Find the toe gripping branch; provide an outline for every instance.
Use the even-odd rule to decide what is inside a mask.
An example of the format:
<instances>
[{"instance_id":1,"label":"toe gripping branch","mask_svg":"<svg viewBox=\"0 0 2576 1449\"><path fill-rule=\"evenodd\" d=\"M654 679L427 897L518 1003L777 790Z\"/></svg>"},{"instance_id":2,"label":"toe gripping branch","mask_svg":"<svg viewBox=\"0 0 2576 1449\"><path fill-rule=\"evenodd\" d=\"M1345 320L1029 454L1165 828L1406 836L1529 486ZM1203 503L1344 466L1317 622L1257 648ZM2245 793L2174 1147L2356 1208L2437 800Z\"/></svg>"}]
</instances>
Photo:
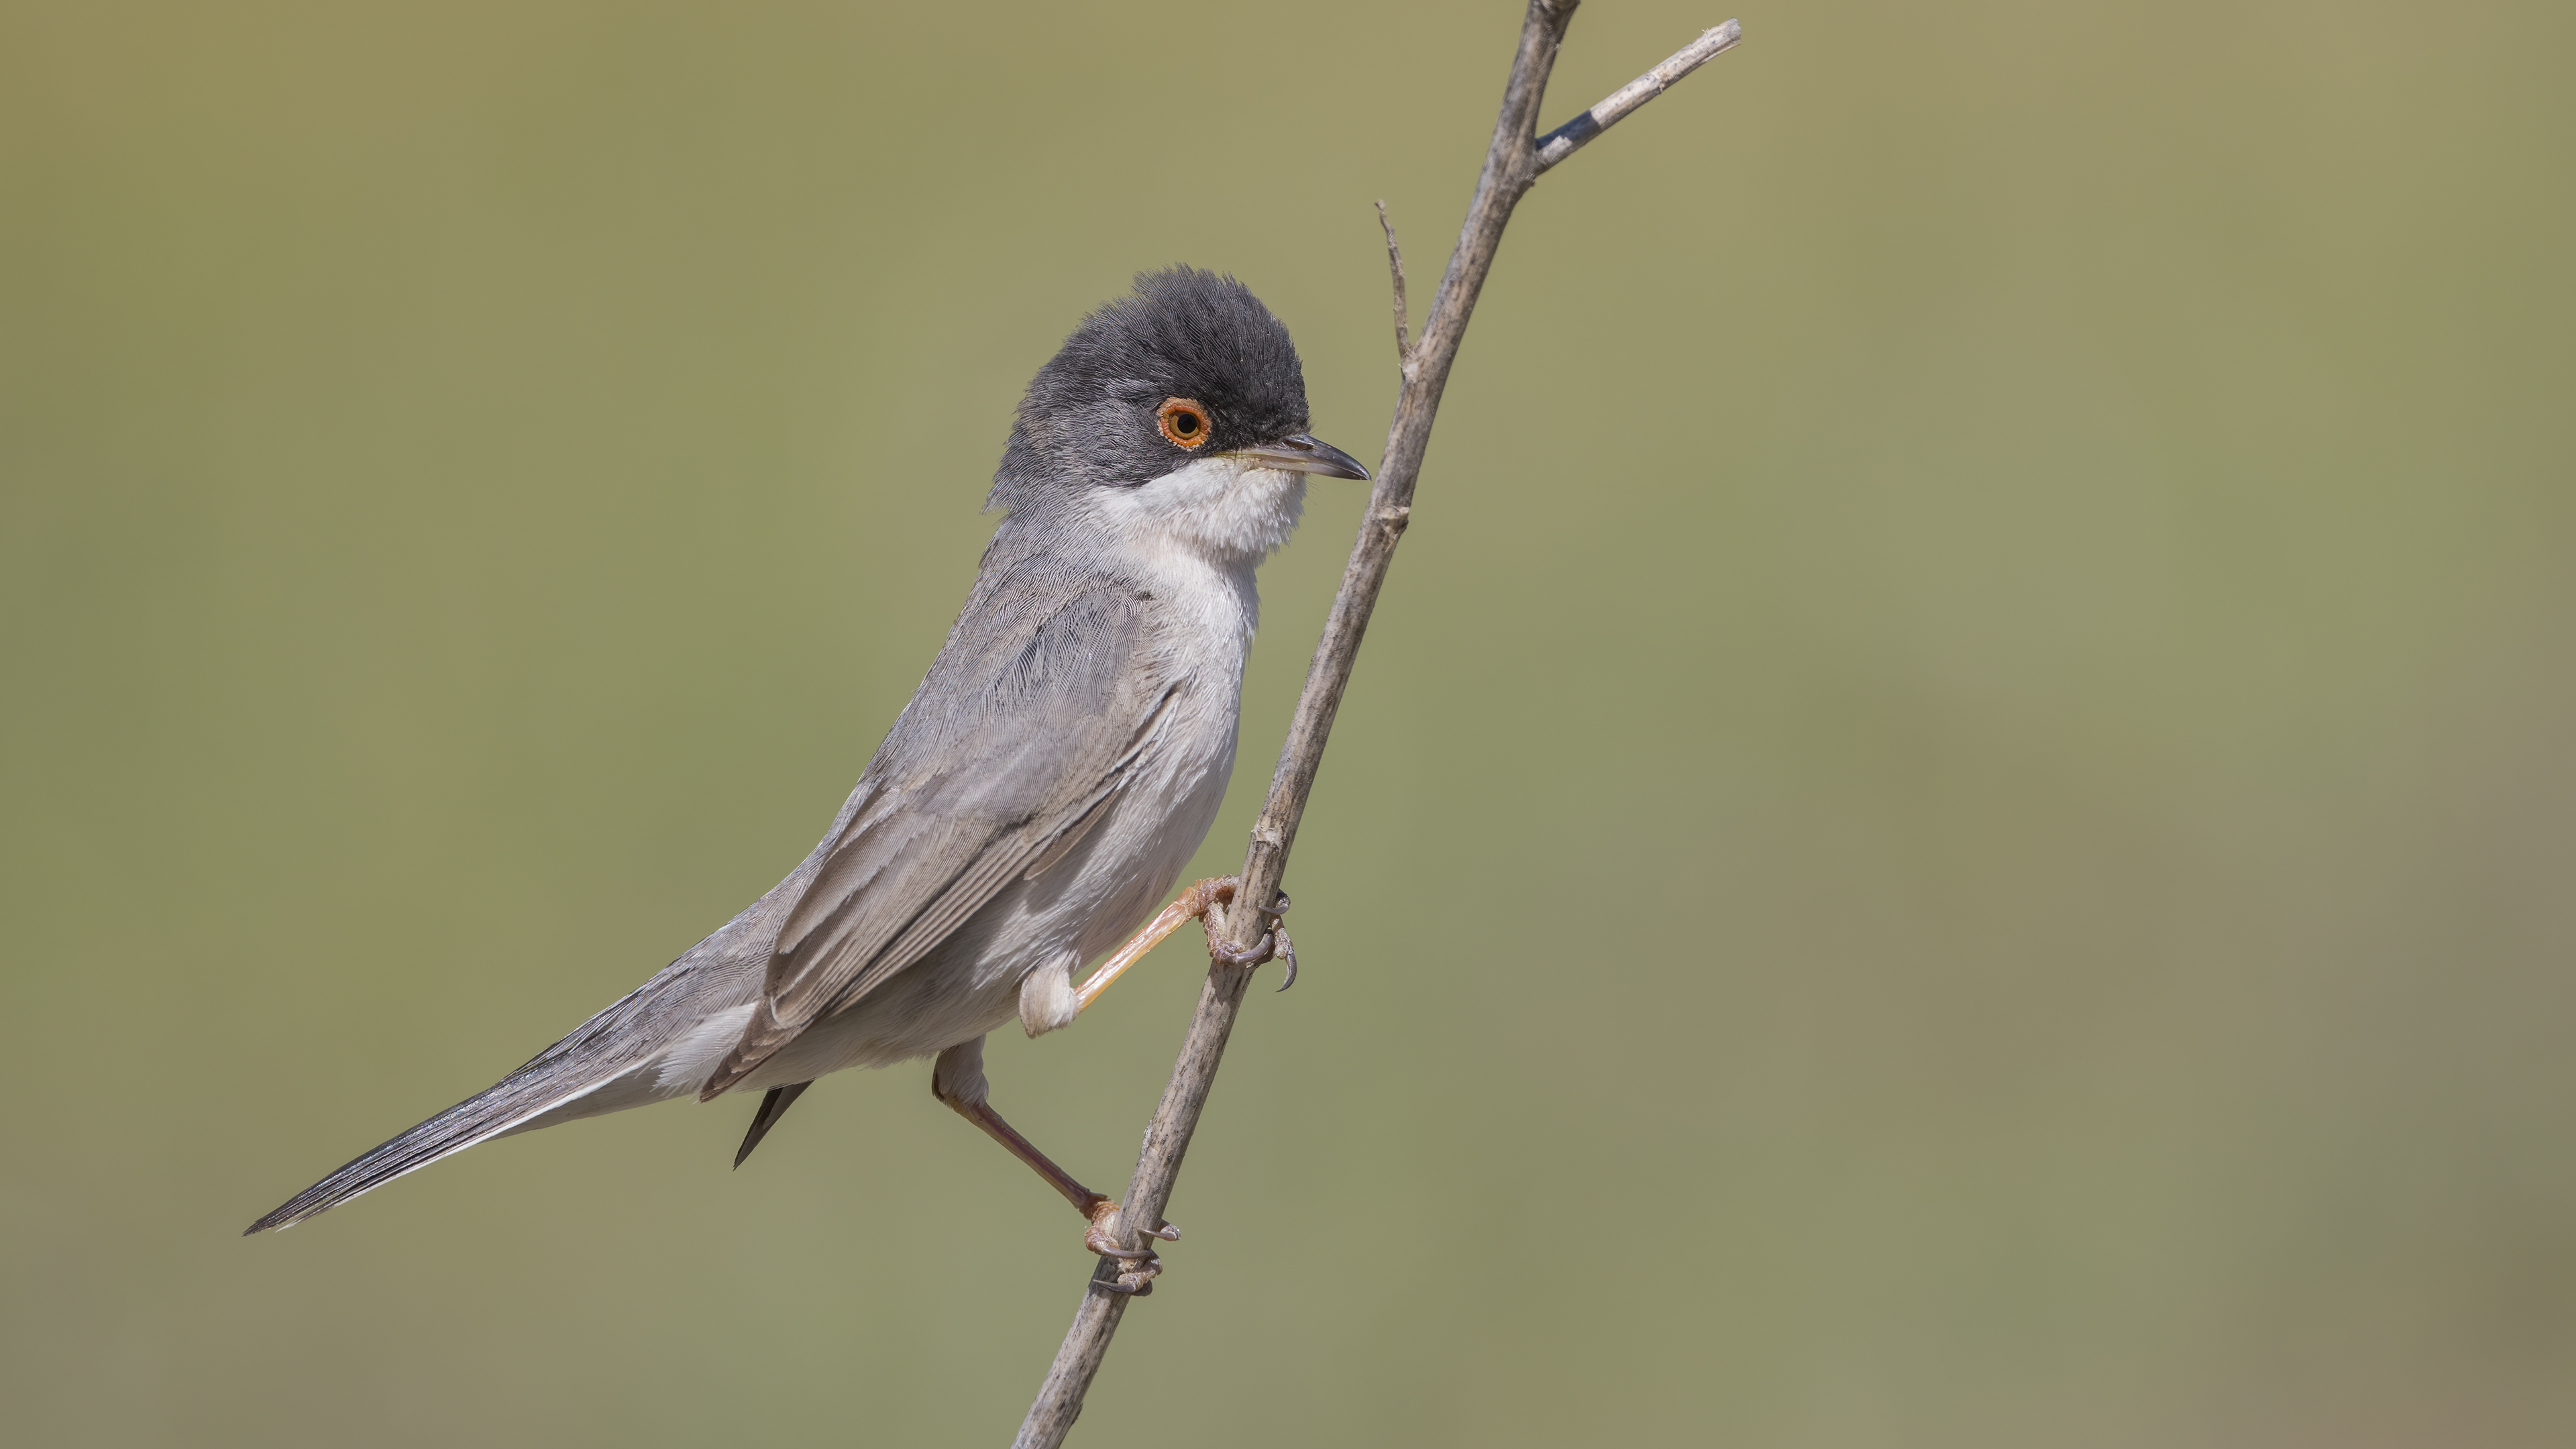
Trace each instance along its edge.
<instances>
[{"instance_id":1,"label":"toe gripping branch","mask_svg":"<svg viewBox=\"0 0 2576 1449\"><path fill-rule=\"evenodd\" d=\"M1076 1013L1086 1008L1147 951L1191 919L1199 919L1204 927L1212 905L1231 904L1240 882L1235 876L1200 880L1179 895L1157 917L1090 973L1074 992ZM1298 964L1293 945L1280 920L1291 904L1285 892L1280 892L1271 907L1259 913L1267 921L1263 934L1251 945L1239 950L1224 944L1211 929L1208 940L1210 959L1243 968L1276 958L1284 963L1285 974L1280 991L1295 983Z\"/></svg>"},{"instance_id":2,"label":"toe gripping branch","mask_svg":"<svg viewBox=\"0 0 2576 1449\"><path fill-rule=\"evenodd\" d=\"M1117 1202L1095 1194L1095 1200L1084 1209L1092 1223L1083 1240L1087 1250L1114 1262L1117 1272L1093 1281L1106 1291L1128 1296L1149 1296L1162 1268L1160 1257L1149 1247L1123 1248L1108 1235L1109 1222L1120 1206ZM1178 1241L1181 1232L1166 1220L1154 1229L1139 1229L1145 1240Z\"/></svg>"},{"instance_id":3,"label":"toe gripping branch","mask_svg":"<svg viewBox=\"0 0 2576 1449\"><path fill-rule=\"evenodd\" d=\"M1281 960L1284 970L1280 992L1294 985L1298 968L1294 947L1281 919L1290 907L1291 899L1284 890L1277 893L1274 903L1259 913L1267 921L1263 935L1250 945L1239 949L1226 946L1211 928L1206 934L1210 959L1239 967L1251 967L1273 959ZM1198 903L1196 912L1204 927L1209 904L1231 904L1239 886L1239 877L1222 877L1199 882L1189 894L1206 893Z\"/></svg>"}]
</instances>

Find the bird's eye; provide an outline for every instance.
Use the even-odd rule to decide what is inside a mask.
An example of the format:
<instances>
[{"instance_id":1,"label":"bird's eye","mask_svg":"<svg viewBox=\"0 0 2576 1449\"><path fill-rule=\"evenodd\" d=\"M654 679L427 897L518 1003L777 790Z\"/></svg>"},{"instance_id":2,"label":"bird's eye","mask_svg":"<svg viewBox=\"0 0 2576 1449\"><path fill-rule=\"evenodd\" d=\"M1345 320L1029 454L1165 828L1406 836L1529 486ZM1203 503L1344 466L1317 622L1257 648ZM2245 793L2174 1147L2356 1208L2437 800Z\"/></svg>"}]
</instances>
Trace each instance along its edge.
<instances>
[{"instance_id":1,"label":"bird's eye","mask_svg":"<svg viewBox=\"0 0 2576 1449\"><path fill-rule=\"evenodd\" d=\"M1158 425L1163 436L1171 443L1184 449L1195 449L1206 442L1211 430L1210 416L1204 405L1192 399L1169 398L1158 409Z\"/></svg>"}]
</instances>

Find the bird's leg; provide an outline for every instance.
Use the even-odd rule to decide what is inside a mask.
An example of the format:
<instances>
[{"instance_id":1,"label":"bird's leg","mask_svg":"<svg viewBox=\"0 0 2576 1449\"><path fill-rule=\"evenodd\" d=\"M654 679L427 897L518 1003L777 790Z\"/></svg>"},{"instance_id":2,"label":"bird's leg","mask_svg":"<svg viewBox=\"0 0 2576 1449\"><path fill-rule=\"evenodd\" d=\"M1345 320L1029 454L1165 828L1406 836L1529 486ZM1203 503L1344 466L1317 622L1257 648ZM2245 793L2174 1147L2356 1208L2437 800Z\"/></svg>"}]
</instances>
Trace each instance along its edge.
<instances>
[{"instance_id":1,"label":"bird's leg","mask_svg":"<svg viewBox=\"0 0 2576 1449\"><path fill-rule=\"evenodd\" d=\"M1123 1259L1126 1266L1112 1285L1113 1291L1141 1295L1151 1292L1151 1281L1160 1271L1159 1258L1149 1249L1132 1250L1119 1247L1104 1235L1107 1220L1120 1204L1084 1186L1003 1119L986 1101L988 1088L981 1069L982 1037L944 1050L933 1065L933 1094L1035 1171L1081 1213L1091 1225L1084 1237L1085 1247L1098 1255ZM1178 1241L1180 1231L1165 1220L1144 1234L1165 1241Z\"/></svg>"},{"instance_id":2,"label":"bird's leg","mask_svg":"<svg viewBox=\"0 0 2576 1449\"><path fill-rule=\"evenodd\" d=\"M1074 992L1077 1015L1141 957L1192 918L1204 921L1211 906L1232 903L1239 883L1237 876L1203 879L1187 889L1091 973ZM1293 984L1296 969L1293 950L1277 919L1288 907L1288 897L1282 891L1273 907L1263 912L1271 928L1252 945L1237 951L1222 947L1211 932L1209 943L1211 958L1238 966L1252 966L1276 957L1287 962L1287 984Z\"/></svg>"}]
</instances>

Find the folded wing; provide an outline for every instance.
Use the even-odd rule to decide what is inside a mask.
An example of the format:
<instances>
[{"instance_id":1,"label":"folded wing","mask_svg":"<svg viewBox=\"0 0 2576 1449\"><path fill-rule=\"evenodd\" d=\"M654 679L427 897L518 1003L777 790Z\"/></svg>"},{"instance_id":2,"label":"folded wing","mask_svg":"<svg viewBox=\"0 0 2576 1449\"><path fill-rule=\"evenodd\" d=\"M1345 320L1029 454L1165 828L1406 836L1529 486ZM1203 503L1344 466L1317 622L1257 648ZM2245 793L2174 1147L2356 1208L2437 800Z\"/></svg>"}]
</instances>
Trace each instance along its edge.
<instances>
[{"instance_id":1,"label":"folded wing","mask_svg":"<svg viewBox=\"0 0 2576 1449\"><path fill-rule=\"evenodd\" d=\"M762 995L740 1040L703 1085L702 1100L728 1090L813 1023L856 1003L894 974L922 958L1014 880L1046 865L1095 820L1151 746L1183 682L1158 665L1142 598L1124 586L1094 579L1055 606L1012 619L978 618L980 600L1013 592L983 588L859 784L856 804L784 921L769 958Z\"/></svg>"}]
</instances>

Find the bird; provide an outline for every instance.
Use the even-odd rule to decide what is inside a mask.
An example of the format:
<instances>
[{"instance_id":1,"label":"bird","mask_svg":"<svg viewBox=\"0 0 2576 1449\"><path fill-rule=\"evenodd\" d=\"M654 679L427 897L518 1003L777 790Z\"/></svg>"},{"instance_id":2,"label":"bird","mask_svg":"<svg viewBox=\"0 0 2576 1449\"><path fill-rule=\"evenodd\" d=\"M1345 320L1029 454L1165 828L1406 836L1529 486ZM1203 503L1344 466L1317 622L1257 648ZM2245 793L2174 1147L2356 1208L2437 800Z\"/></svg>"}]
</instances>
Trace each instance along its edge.
<instances>
[{"instance_id":1,"label":"bird","mask_svg":"<svg viewBox=\"0 0 2576 1449\"><path fill-rule=\"evenodd\" d=\"M836 1071L930 1059L932 1093L1029 1165L1089 1220L1085 1246L1110 1258L1153 1259L1104 1236L1115 1202L1083 1185L1012 1128L991 1105L983 1042L1015 1017L1031 1037L1066 1026L1155 941L1234 896L1230 877L1198 882L1155 914L1212 824L1234 764L1244 662L1259 614L1254 571L1297 527L1310 477L1369 480L1359 460L1311 436L1302 365L1286 326L1233 276L1181 266L1137 274L1132 291L1090 312L1027 386L985 505L1000 515L966 602L931 665L818 843L781 882L649 979L495 1084L351 1160L253 1223L244 1235L290 1227L419 1168L488 1140L672 1099L763 1093L734 1161L737 1168L816 1079ZM1281 895L1252 913L1267 929L1247 948L1209 942L1212 954L1247 965L1278 957L1295 973ZM1123 1291L1150 1291L1151 1261L1118 1279Z\"/></svg>"}]
</instances>

